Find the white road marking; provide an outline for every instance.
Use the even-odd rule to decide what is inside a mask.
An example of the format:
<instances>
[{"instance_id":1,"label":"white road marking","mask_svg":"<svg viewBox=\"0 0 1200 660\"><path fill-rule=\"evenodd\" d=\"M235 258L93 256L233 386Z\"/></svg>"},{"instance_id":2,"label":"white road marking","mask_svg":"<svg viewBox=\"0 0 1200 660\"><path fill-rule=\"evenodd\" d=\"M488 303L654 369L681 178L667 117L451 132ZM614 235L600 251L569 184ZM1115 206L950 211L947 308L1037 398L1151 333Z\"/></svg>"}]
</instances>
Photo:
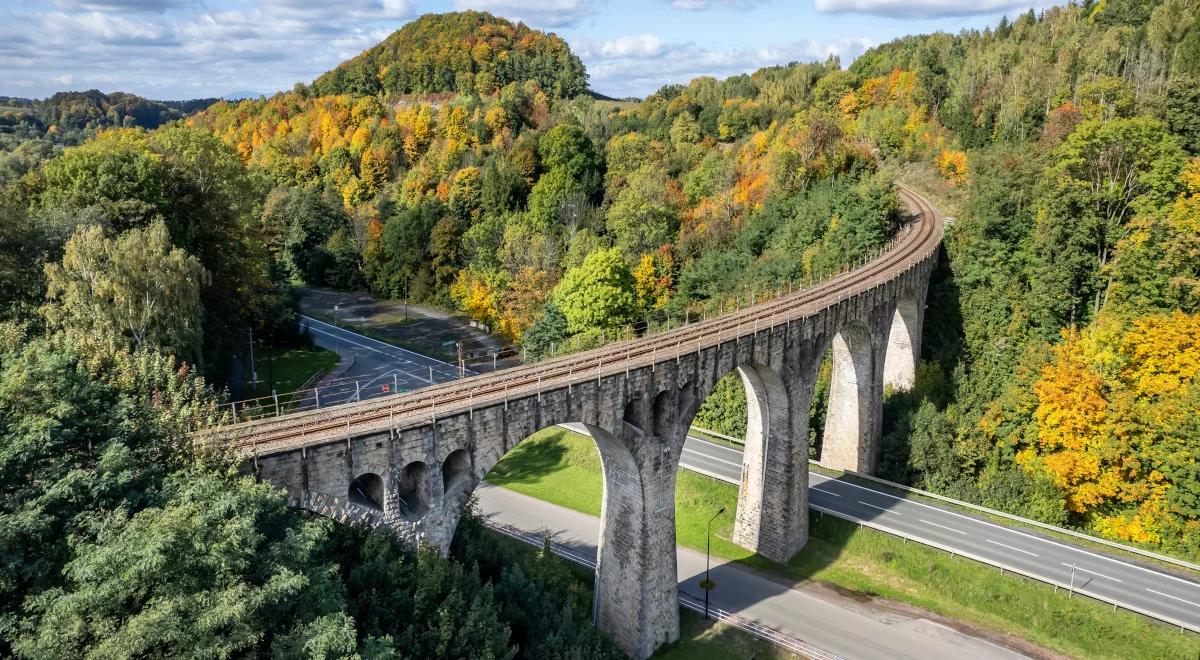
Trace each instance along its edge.
<instances>
[{"instance_id":1,"label":"white road marking","mask_svg":"<svg viewBox=\"0 0 1200 660\"><path fill-rule=\"evenodd\" d=\"M810 478L815 478L821 483L828 481L836 481L844 485L860 489L875 494L906 502L960 518L971 522L989 526L1010 533L1026 537L1033 540L1054 545L1069 551L1108 561L1129 568L1145 572L1160 578L1170 579L1194 587L1200 587L1197 582L1107 556L1087 551L1080 548L1024 532L1011 527L1007 527L978 518L956 512L950 509L931 505L912 499L899 497L882 491L869 488L847 481L840 481L834 478L810 472Z\"/></svg>"},{"instance_id":2,"label":"white road marking","mask_svg":"<svg viewBox=\"0 0 1200 660\"><path fill-rule=\"evenodd\" d=\"M830 491L813 487L810 490L820 492L824 494L831 495L835 497L841 498L842 496L840 494Z\"/></svg>"},{"instance_id":3,"label":"white road marking","mask_svg":"<svg viewBox=\"0 0 1200 660\"><path fill-rule=\"evenodd\" d=\"M918 519L923 523L960 534L967 535L967 532L937 523L923 519Z\"/></svg>"},{"instance_id":4,"label":"white road marking","mask_svg":"<svg viewBox=\"0 0 1200 660\"><path fill-rule=\"evenodd\" d=\"M366 336L322 321L305 315L297 315L302 319L309 322L309 328L313 329L311 324L316 323L343 333L384 346L390 351L414 356L451 369L457 374L457 366L443 361ZM388 352L353 342L332 332L315 329L319 332L342 340L357 346L387 355ZM393 354L389 356L401 360L405 359ZM467 369L468 373L476 373L472 370Z\"/></svg>"},{"instance_id":5,"label":"white road marking","mask_svg":"<svg viewBox=\"0 0 1200 660\"><path fill-rule=\"evenodd\" d=\"M332 337L337 340L343 342L368 350L376 352L389 358L395 358L391 355L386 352L373 347L364 345L343 337L323 330L318 328L314 328L310 327L308 330ZM418 376L405 371L397 369L396 371L403 374L407 377L416 379Z\"/></svg>"},{"instance_id":6,"label":"white road marking","mask_svg":"<svg viewBox=\"0 0 1200 660\"><path fill-rule=\"evenodd\" d=\"M864 501L859 500L858 503L881 511L886 513L890 513L894 515L903 515L898 512L882 507L868 503Z\"/></svg>"},{"instance_id":7,"label":"white road marking","mask_svg":"<svg viewBox=\"0 0 1200 660\"><path fill-rule=\"evenodd\" d=\"M736 463L718 458L713 457L709 455L699 451L685 447L683 451L701 456L709 460L737 467L739 470L743 467L741 463Z\"/></svg>"},{"instance_id":8,"label":"white road marking","mask_svg":"<svg viewBox=\"0 0 1200 660\"><path fill-rule=\"evenodd\" d=\"M1035 557L1039 556L1035 553L1015 547L989 539L983 539L988 542L1008 549L1026 554Z\"/></svg>"},{"instance_id":9,"label":"white road marking","mask_svg":"<svg viewBox=\"0 0 1200 660\"><path fill-rule=\"evenodd\" d=\"M1115 578L1099 573L1081 567L1075 566L1074 567L1075 570L1091 574L1100 577L1118 582L1122 582L1122 580ZM1064 566L1069 567L1073 565L1065 562L1059 562Z\"/></svg>"},{"instance_id":10,"label":"white road marking","mask_svg":"<svg viewBox=\"0 0 1200 660\"><path fill-rule=\"evenodd\" d=\"M1200 603L1190 601L1168 594L1154 590L1155 589L1146 588L1146 590L1152 593L1179 601L1193 606L1200 607Z\"/></svg>"}]
</instances>

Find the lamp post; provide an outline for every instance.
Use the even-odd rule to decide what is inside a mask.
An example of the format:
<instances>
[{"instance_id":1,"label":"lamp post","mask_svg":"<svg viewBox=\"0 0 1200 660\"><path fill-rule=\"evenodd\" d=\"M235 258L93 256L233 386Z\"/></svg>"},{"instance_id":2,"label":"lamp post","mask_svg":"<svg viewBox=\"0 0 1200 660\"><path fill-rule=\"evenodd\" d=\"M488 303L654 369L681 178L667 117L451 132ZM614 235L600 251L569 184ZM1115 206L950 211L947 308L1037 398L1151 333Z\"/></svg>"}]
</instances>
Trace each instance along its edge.
<instances>
[{"instance_id":1,"label":"lamp post","mask_svg":"<svg viewBox=\"0 0 1200 660\"><path fill-rule=\"evenodd\" d=\"M726 511L723 506L708 522L706 528L706 566L705 579L699 585L705 590L704 618L709 619L709 594L711 590L715 585L710 577L711 536L711 524L721 515Z\"/></svg>"}]
</instances>

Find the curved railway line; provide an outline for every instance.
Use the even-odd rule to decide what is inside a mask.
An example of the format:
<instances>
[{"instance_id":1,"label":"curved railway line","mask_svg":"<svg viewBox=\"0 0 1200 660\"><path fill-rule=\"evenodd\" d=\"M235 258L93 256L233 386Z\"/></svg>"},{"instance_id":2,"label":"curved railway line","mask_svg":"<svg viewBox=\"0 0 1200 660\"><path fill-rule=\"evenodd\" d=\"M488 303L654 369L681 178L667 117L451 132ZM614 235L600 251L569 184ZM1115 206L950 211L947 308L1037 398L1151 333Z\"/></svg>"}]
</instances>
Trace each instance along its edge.
<instances>
[{"instance_id":1,"label":"curved railway line","mask_svg":"<svg viewBox=\"0 0 1200 660\"><path fill-rule=\"evenodd\" d=\"M942 223L929 202L902 186L899 194L915 214L915 220L905 224L879 258L813 285L733 312L663 332L496 373L485 374L394 395L312 411L228 425L201 432L205 439L226 443L234 452L249 456L329 442L356 430L404 426L415 423L426 423L444 413L498 403L624 371L649 366L661 360L736 339L746 331L755 331L803 318L890 281L919 264L939 247Z\"/></svg>"}]
</instances>

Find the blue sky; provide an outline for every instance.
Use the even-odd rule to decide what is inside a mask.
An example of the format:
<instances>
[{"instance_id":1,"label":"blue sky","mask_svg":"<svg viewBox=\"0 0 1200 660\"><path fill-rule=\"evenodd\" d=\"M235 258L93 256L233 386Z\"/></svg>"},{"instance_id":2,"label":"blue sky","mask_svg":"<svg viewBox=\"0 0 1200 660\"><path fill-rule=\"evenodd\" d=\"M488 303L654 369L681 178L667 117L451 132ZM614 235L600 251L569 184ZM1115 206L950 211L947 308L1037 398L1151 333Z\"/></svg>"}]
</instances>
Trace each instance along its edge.
<instances>
[{"instance_id":1,"label":"blue sky","mask_svg":"<svg viewBox=\"0 0 1200 660\"><path fill-rule=\"evenodd\" d=\"M313 78L378 41L419 14L469 8L490 11L563 36L588 67L593 89L614 96L646 95L666 83L685 82L701 74L723 77L773 64L840 56L844 67L867 48L902 35L985 27L1008 15L1056 3L1039 0L333 0L0 0L0 95L42 97L58 91L98 88L104 91L127 91L162 99L198 98L245 90L270 93Z\"/></svg>"}]
</instances>

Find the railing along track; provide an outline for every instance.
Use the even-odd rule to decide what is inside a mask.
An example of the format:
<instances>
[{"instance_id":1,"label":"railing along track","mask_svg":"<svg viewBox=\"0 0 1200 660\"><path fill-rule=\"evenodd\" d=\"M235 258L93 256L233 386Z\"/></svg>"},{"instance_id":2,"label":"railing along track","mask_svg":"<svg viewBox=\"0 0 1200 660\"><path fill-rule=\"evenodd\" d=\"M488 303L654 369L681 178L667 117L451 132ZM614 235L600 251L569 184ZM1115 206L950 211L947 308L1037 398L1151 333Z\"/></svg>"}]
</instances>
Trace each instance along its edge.
<instances>
[{"instance_id":1,"label":"railing along track","mask_svg":"<svg viewBox=\"0 0 1200 660\"><path fill-rule=\"evenodd\" d=\"M391 426L426 423L442 414L503 402L646 366L738 339L749 331L758 331L801 319L898 278L930 256L940 241L940 222L929 203L903 187L899 192L916 212L917 220L906 225L892 241L893 245L880 258L811 286L734 312L667 331L521 367L440 384L392 396L278 417L229 425L203 432L207 438L226 440L233 450L247 455L269 453L327 442L364 426L374 427L385 421Z\"/></svg>"}]
</instances>

